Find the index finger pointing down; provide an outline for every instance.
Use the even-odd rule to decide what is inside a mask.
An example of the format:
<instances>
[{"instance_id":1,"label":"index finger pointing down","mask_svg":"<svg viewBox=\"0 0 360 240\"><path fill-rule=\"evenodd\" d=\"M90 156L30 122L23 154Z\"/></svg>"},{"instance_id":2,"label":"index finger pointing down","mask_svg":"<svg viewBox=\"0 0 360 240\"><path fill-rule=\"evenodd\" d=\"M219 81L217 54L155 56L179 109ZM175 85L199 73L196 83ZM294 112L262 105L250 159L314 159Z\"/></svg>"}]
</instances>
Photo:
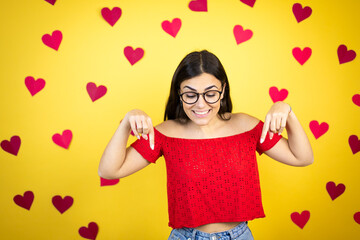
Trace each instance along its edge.
<instances>
[{"instance_id":1,"label":"index finger pointing down","mask_svg":"<svg viewBox=\"0 0 360 240\"><path fill-rule=\"evenodd\" d=\"M269 124L270 120L266 119L264 124L263 127L261 136L260 140L260 144L261 144L263 143L265 139L269 128Z\"/></svg>"},{"instance_id":2,"label":"index finger pointing down","mask_svg":"<svg viewBox=\"0 0 360 240\"><path fill-rule=\"evenodd\" d=\"M152 124L151 120L148 121L149 125L149 139L150 147L153 151L154 149L155 139L154 134L155 136L154 132L154 128Z\"/></svg>"}]
</instances>

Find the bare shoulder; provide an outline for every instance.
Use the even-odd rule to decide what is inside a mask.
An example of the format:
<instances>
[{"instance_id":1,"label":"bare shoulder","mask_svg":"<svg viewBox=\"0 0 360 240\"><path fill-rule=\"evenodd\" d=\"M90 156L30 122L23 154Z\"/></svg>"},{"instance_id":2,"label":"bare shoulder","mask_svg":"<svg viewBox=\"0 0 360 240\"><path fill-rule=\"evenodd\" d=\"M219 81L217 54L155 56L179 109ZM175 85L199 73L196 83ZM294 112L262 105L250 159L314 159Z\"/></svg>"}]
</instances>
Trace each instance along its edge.
<instances>
[{"instance_id":1,"label":"bare shoulder","mask_svg":"<svg viewBox=\"0 0 360 240\"><path fill-rule=\"evenodd\" d=\"M178 131L182 126L183 128L182 124L175 120L167 120L155 126L156 130L157 130L164 135L168 136L172 136L177 135L176 131Z\"/></svg>"},{"instance_id":2,"label":"bare shoulder","mask_svg":"<svg viewBox=\"0 0 360 240\"><path fill-rule=\"evenodd\" d=\"M239 112L241 113L234 113L233 112L232 117L235 123L243 129L243 131L247 131L252 129L258 124L260 120L257 118L248 114Z\"/></svg>"}]
</instances>

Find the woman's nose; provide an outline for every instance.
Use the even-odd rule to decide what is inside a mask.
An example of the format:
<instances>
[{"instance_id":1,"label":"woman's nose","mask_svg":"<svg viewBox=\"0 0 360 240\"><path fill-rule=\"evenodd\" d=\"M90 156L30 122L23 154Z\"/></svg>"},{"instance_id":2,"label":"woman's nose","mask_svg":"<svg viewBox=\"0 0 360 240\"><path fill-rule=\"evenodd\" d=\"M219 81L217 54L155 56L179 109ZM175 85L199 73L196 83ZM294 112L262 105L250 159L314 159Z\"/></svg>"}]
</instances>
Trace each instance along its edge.
<instances>
[{"instance_id":1,"label":"woman's nose","mask_svg":"<svg viewBox=\"0 0 360 240\"><path fill-rule=\"evenodd\" d=\"M196 104L199 108L206 106L207 103L206 102L204 98L204 95L200 95L198 100Z\"/></svg>"}]
</instances>

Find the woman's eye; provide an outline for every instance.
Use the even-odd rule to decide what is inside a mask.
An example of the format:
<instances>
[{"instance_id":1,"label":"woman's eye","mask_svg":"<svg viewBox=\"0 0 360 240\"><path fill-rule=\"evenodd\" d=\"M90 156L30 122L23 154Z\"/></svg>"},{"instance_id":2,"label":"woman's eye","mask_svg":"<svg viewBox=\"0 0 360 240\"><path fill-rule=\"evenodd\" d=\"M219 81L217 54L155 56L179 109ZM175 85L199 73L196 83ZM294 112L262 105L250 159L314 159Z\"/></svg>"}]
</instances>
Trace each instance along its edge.
<instances>
[{"instance_id":1,"label":"woman's eye","mask_svg":"<svg viewBox=\"0 0 360 240\"><path fill-rule=\"evenodd\" d=\"M206 97L213 97L217 96L218 93L216 92L211 91L211 92L206 93Z\"/></svg>"},{"instance_id":2,"label":"woman's eye","mask_svg":"<svg viewBox=\"0 0 360 240\"><path fill-rule=\"evenodd\" d=\"M186 94L186 97L189 98L195 98L196 96L196 94Z\"/></svg>"}]
</instances>

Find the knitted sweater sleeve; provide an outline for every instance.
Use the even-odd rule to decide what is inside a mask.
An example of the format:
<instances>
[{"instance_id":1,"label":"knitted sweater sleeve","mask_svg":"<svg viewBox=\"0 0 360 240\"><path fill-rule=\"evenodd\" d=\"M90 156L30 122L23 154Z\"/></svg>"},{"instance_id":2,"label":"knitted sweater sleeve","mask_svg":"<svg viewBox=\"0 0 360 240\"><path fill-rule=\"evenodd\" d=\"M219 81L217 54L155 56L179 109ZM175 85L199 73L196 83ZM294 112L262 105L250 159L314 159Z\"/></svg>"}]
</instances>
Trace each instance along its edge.
<instances>
[{"instance_id":1,"label":"knitted sweater sleeve","mask_svg":"<svg viewBox=\"0 0 360 240\"><path fill-rule=\"evenodd\" d=\"M260 139L264 123L260 119L260 121L256 128L256 135L257 145L256 149L259 154L262 155L265 151L269 150L278 143L278 142L282 137L281 135L275 134L274 135L272 139L270 139L269 134L269 132L268 132L264 141L261 145L260 143Z\"/></svg>"},{"instance_id":2,"label":"knitted sweater sleeve","mask_svg":"<svg viewBox=\"0 0 360 240\"><path fill-rule=\"evenodd\" d=\"M163 137L154 127L154 133L155 131L154 138L154 150L151 149L150 146L149 140L146 140L142 137L134 142L130 145L132 147L139 153L148 161L154 164L157 160L159 158L163 155L162 151L162 147Z\"/></svg>"}]
</instances>

